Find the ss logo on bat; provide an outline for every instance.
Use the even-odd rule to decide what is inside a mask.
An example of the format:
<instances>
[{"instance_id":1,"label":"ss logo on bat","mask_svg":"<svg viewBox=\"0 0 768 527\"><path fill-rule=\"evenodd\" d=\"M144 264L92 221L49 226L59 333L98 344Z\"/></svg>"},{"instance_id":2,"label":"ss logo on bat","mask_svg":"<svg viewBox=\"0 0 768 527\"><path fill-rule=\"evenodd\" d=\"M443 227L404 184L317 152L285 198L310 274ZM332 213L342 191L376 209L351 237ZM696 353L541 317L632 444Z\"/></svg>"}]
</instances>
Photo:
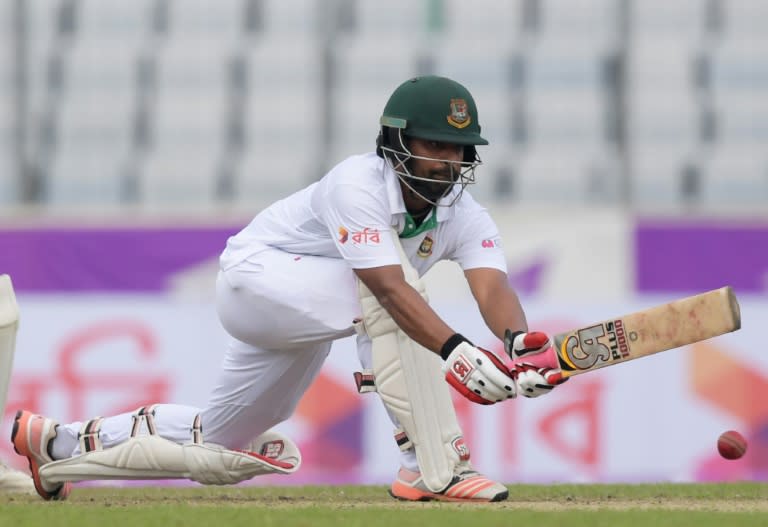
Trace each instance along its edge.
<instances>
[{"instance_id":1,"label":"ss logo on bat","mask_svg":"<svg viewBox=\"0 0 768 527\"><path fill-rule=\"evenodd\" d=\"M623 319L617 319L579 330L576 335L570 335L563 345L561 357L564 362L574 370L584 370L593 368L600 362L605 363L613 361L621 361L627 359L631 355L630 342L637 340L637 334L633 331L626 331ZM604 337L603 342L599 340Z\"/></svg>"},{"instance_id":2,"label":"ss logo on bat","mask_svg":"<svg viewBox=\"0 0 768 527\"><path fill-rule=\"evenodd\" d=\"M605 362L611 360L611 353L609 347L599 341L599 338L605 336L605 332L603 324L585 328L578 331L576 336L570 335L564 344L565 357L563 357L566 362L575 369L583 370L592 368L598 361Z\"/></svg>"}]
</instances>

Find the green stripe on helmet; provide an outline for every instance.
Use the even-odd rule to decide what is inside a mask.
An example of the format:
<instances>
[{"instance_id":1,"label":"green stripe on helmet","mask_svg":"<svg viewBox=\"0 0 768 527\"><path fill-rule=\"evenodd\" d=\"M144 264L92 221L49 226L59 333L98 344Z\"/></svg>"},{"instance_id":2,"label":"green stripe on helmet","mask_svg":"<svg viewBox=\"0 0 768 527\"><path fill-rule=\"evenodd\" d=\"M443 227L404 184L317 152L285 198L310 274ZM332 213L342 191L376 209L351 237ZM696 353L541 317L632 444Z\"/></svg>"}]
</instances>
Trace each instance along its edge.
<instances>
[{"instance_id":1,"label":"green stripe on helmet","mask_svg":"<svg viewBox=\"0 0 768 527\"><path fill-rule=\"evenodd\" d=\"M382 116L380 119L380 125L395 128L401 129L405 129L407 125L407 121L404 119Z\"/></svg>"}]
</instances>

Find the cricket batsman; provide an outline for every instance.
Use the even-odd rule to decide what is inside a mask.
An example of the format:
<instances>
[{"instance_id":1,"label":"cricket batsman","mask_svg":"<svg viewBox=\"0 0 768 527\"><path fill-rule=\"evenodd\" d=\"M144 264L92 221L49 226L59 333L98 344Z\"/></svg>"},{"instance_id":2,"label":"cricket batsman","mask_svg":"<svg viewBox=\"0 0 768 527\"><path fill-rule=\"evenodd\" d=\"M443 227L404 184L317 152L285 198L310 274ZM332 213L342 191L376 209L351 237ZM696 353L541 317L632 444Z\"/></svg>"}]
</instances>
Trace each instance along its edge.
<instances>
[{"instance_id":1,"label":"cricket batsman","mask_svg":"<svg viewBox=\"0 0 768 527\"><path fill-rule=\"evenodd\" d=\"M20 409L11 436L16 451L27 458L38 494L46 500L65 499L74 480L187 478L205 484L231 484L262 474L290 474L298 469L302 458L293 440L271 429L292 415L300 399L318 373L335 340L356 335L362 370L356 377L360 392L377 391L393 420L401 464L389 492L397 499L420 501L492 502L507 499L508 488L474 471L451 400L448 385L476 404L490 405L521 395L531 398L549 392L560 380L560 370L522 363L510 370L498 356L473 344L439 317L429 304L421 276L440 260L450 260L460 265L487 326L500 339L506 338L508 352L514 360L549 349L548 335L529 331L519 299L508 283L505 258L496 224L465 188L473 182L480 160L475 147L485 144L474 99L464 86L446 77L426 76L407 80L392 92L381 117L375 151L343 160L318 181L261 211L242 231L230 238L221 256L216 286L218 316L230 339L223 356L217 382L204 408L160 403L120 415L64 424ZM216 350L189 349L190 359Z\"/></svg>"}]
</instances>

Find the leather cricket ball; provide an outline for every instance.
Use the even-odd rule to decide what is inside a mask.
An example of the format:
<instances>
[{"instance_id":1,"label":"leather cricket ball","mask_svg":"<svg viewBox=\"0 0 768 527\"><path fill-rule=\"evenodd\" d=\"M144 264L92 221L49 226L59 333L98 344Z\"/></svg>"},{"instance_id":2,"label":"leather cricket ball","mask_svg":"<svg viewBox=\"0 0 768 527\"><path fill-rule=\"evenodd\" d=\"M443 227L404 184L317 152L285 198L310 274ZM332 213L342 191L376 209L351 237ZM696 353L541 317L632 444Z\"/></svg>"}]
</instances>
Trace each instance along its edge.
<instances>
[{"instance_id":1,"label":"leather cricket ball","mask_svg":"<svg viewBox=\"0 0 768 527\"><path fill-rule=\"evenodd\" d=\"M738 432L733 430L729 430L720 435L717 442L718 453L724 458L730 460L735 460L740 458L747 452L747 442L743 436Z\"/></svg>"}]
</instances>

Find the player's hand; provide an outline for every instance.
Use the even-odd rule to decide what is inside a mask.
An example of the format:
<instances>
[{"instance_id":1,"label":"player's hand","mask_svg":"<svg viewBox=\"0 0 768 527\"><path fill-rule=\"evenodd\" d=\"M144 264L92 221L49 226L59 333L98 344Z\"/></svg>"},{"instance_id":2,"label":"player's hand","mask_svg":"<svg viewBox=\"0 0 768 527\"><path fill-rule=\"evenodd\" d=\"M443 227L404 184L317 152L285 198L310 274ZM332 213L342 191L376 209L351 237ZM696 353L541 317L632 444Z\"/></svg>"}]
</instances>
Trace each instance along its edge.
<instances>
[{"instance_id":1,"label":"player's hand","mask_svg":"<svg viewBox=\"0 0 768 527\"><path fill-rule=\"evenodd\" d=\"M511 371L517 382L518 392L525 397L532 398L548 393L556 386L564 382L569 378L563 377L557 361L556 354L552 348L550 336L542 332L514 332L506 330L504 342L506 351L513 361Z\"/></svg>"},{"instance_id":2,"label":"player's hand","mask_svg":"<svg viewBox=\"0 0 768 527\"><path fill-rule=\"evenodd\" d=\"M446 356L443 368L446 381L462 395L475 403L488 405L503 401L516 396L517 390L515 380L511 372L496 355L489 351L475 346L466 341L462 341Z\"/></svg>"}]
</instances>

